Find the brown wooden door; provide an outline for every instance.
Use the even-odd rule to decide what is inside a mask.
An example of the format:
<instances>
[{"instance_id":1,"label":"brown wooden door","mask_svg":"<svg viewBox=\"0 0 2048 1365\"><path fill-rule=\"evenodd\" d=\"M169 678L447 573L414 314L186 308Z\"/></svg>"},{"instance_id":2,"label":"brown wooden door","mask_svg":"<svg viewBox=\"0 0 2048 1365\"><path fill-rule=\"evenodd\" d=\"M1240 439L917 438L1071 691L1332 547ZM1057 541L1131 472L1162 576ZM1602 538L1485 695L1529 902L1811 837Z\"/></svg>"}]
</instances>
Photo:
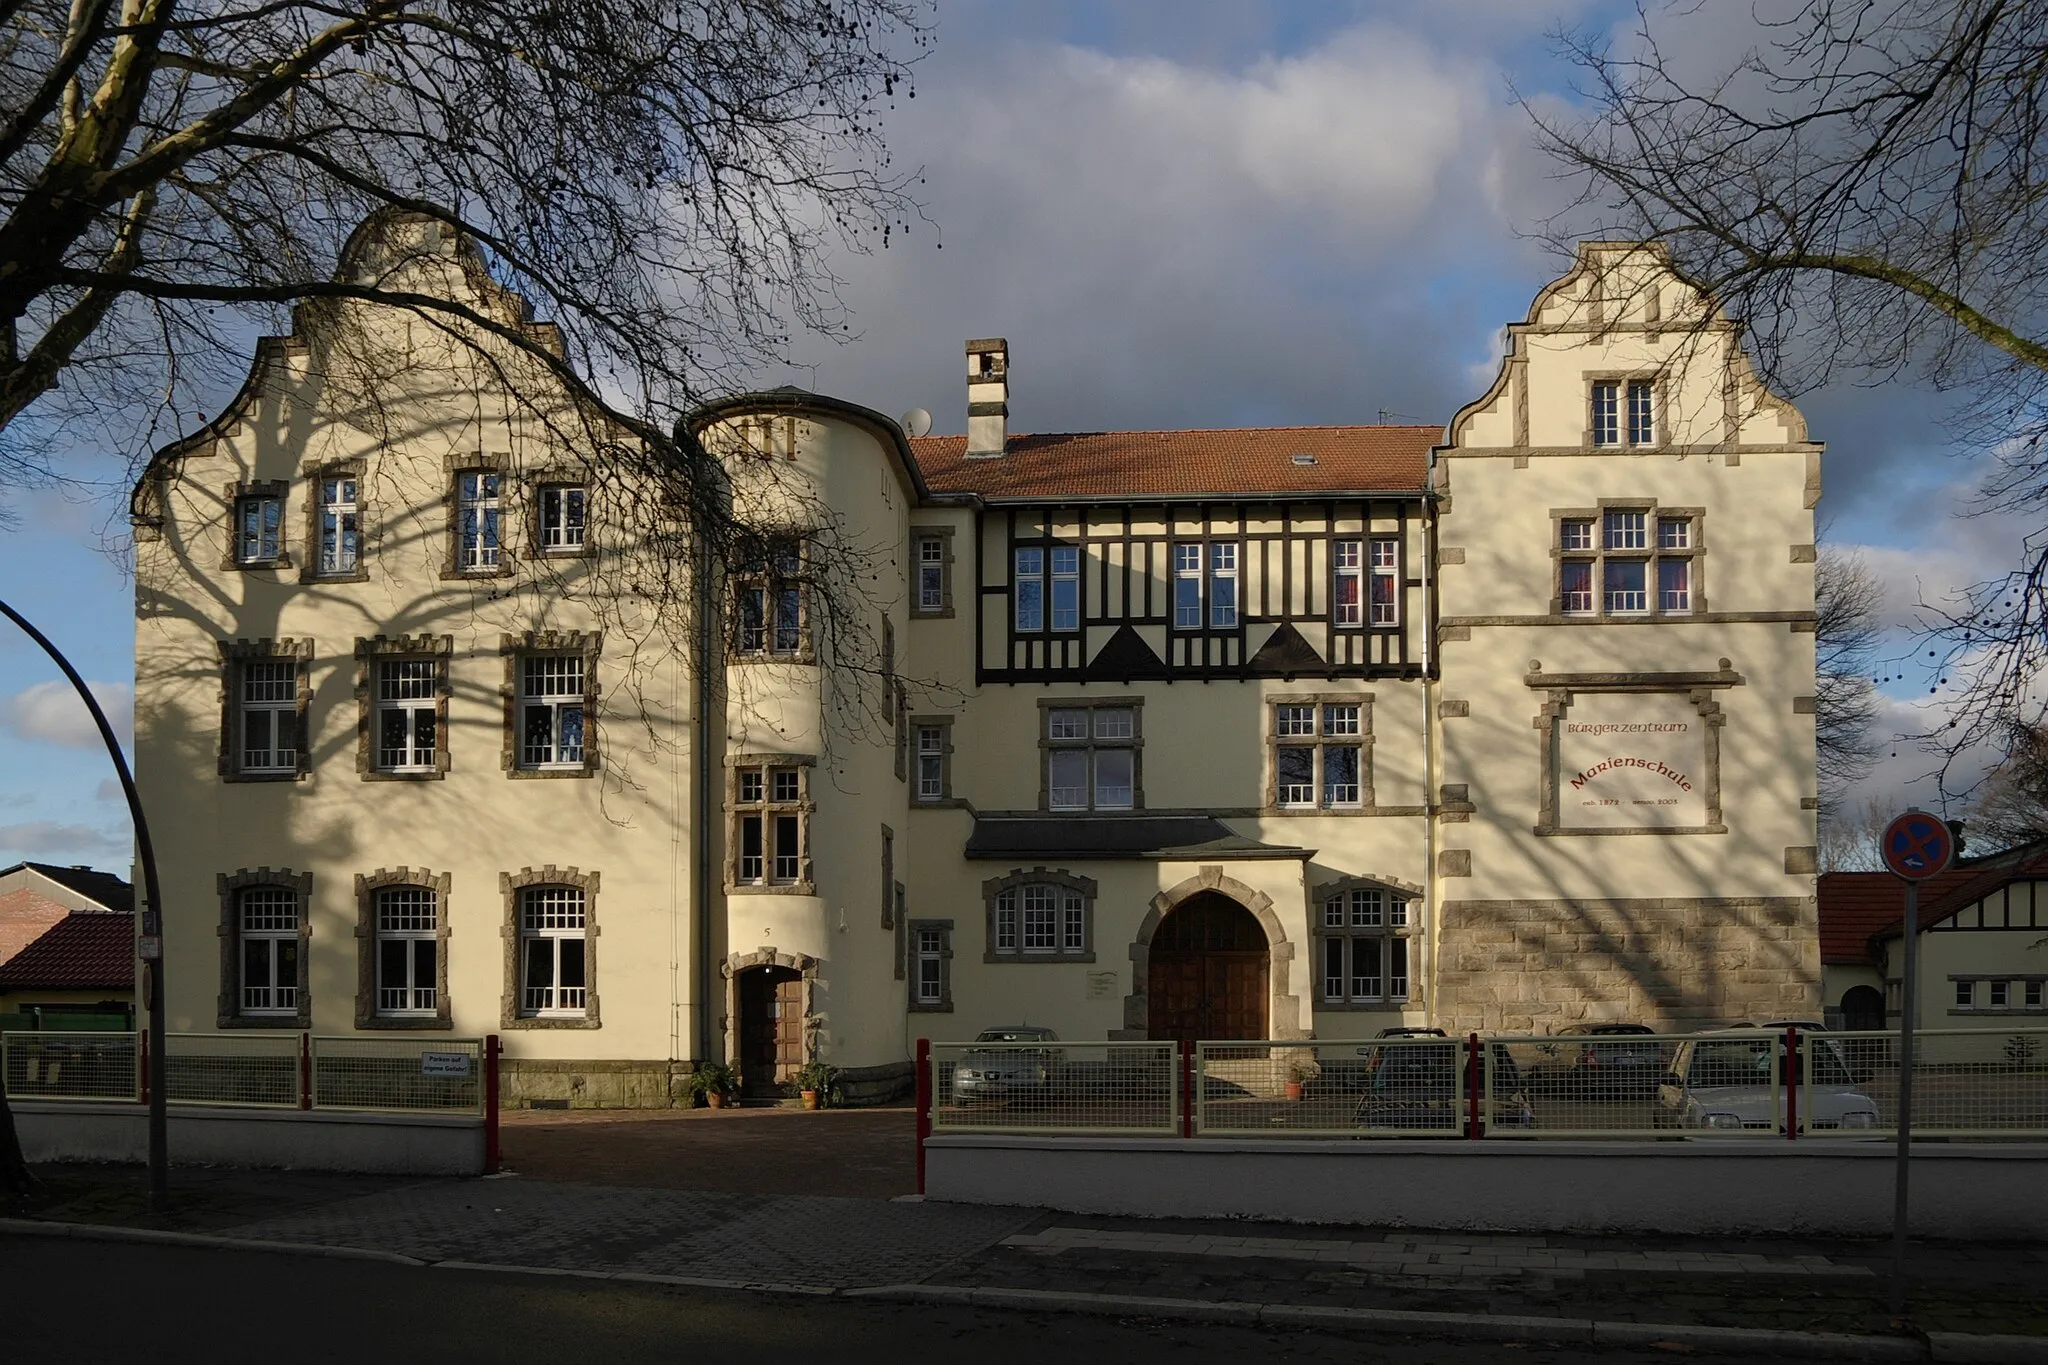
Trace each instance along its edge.
<instances>
[{"instance_id":1,"label":"brown wooden door","mask_svg":"<svg viewBox=\"0 0 2048 1365\"><path fill-rule=\"evenodd\" d=\"M1217 893L1206 893L1182 904L1167 916L1155 934L1148 953L1148 1031L1150 1038L1194 1041L1265 1038L1267 1028L1268 952L1264 933L1251 913L1232 899Z\"/></svg>"},{"instance_id":2,"label":"brown wooden door","mask_svg":"<svg viewBox=\"0 0 2048 1365\"><path fill-rule=\"evenodd\" d=\"M804 1060L804 1025L803 982L798 971L782 967L751 968L742 973L739 982L740 1042L739 1052L743 1095L764 1098L780 1095L780 1085Z\"/></svg>"}]
</instances>

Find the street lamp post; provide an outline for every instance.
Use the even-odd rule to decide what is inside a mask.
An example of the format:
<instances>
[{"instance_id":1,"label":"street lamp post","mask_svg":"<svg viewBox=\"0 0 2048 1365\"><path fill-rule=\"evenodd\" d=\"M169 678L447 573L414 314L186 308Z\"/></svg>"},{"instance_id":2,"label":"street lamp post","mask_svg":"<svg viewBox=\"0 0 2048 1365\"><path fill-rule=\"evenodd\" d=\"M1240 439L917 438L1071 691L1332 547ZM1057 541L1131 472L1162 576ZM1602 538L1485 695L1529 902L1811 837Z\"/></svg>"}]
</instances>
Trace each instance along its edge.
<instances>
[{"instance_id":1,"label":"street lamp post","mask_svg":"<svg viewBox=\"0 0 2048 1365\"><path fill-rule=\"evenodd\" d=\"M166 1007L164 993L160 888L149 829L128 762L106 716L78 671L45 635L4 601L0 601L0 612L18 626L48 654L70 682L93 719L117 773L130 813L142 875L144 897L138 948L144 972L143 985L148 1012L148 1134L149 1208L154 1215L165 1214L168 1204L167 1121L165 1074Z\"/></svg>"}]
</instances>

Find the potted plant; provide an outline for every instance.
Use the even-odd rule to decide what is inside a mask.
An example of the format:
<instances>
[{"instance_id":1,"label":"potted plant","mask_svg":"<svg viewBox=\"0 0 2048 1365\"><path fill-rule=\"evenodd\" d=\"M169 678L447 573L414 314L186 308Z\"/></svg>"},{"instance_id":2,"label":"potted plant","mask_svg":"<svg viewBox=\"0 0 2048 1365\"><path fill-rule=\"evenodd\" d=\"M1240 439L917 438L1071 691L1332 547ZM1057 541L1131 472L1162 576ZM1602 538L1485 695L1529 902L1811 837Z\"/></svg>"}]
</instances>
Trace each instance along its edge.
<instances>
[{"instance_id":1,"label":"potted plant","mask_svg":"<svg viewBox=\"0 0 2048 1365\"><path fill-rule=\"evenodd\" d=\"M1306 1083L1320 1075L1320 1067L1313 1057L1291 1059L1286 1065L1286 1078L1284 1084L1285 1098L1290 1101L1303 1100Z\"/></svg>"},{"instance_id":2,"label":"potted plant","mask_svg":"<svg viewBox=\"0 0 2048 1365\"><path fill-rule=\"evenodd\" d=\"M700 1064L689 1076L689 1087L693 1096L701 1096L707 1106L714 1109L723 1108L738 1091L738 1078L732 1068L724 1064L706 1061Z\"/></svg>"},{"instance_id":3,"label":"potted plant","mask_svg":"<svg viewBox=\"0 0 2048 1365\"><path fill-rule=\"evenodd\" d=\"M807 1111L821 1108L822 1097L830 1090L835 1073L835 1068L821 1062L812 1061L799 1066L784 1084L785 1093L798 1097Z\"/></svg>"}]
</instances>

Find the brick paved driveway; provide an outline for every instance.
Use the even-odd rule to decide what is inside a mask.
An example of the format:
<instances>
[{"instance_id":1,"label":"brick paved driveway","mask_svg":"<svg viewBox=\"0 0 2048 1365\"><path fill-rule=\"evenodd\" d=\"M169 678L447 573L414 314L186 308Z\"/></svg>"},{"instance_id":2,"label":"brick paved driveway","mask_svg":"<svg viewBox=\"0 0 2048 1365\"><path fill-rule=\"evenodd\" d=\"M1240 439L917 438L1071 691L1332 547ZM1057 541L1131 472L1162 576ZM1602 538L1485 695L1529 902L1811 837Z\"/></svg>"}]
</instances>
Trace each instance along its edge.
<instances>
[{"instance_id":1,"label":"brick paved driveway","mask_svg":"<svg viewBox=\"0 0 2048 1365\"><path fill-rule=\"evenodd\" d=\"M525 1180L751 1194L800 1194L883 1199L915 1192L915 1114L908 1108L805 1111L779 1108L718 1110L508 1111L502 1115L503 1164Z\"/></svg>"}]
</instances>

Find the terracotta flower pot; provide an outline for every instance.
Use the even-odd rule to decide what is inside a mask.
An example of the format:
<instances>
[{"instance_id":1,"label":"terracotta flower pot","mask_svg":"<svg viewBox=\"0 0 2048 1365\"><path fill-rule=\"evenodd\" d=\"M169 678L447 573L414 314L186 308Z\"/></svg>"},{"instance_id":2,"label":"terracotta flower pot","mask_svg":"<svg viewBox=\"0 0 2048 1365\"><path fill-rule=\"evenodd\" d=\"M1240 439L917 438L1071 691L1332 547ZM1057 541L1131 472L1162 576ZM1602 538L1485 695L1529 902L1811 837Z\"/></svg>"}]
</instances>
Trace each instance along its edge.
<instances>
[{"instance_id":1,"label":"terracotta flower pot","mask_svg":"<svg viewBox=\"0 0 2048 1365\"><path fill-rule=\"evenodd\" d=\"M714 1109L722 1109L727 1104L727 1098L724 1093L716 1091L706 1091L705 1096L707 1107Z\"/></svg>"},{"instance_id":2,"label":"terracotta flower pot","mask_svg":"<svg viewBox=\"0 0 2048 1365\"><path fill-rule=\"evenodd\" d=\"M805 1110L818 1110L820 1097L818 1090L802 1090L800 1094L802 1106Z\"/></svg>"},{"instance_id":3,"label":"terracotta flower pot","mask_svg":"<svg viewBox=\"0 0 2048 1365\"><path fill-rule=\"evenodd\" d=\"M1304 1082L1297 1080L1289 1080L1284 1083L1285 1098L1290 1101L1299 1101L1303 1099L1304 1091Z\"/></svg>"}]
</instances>

